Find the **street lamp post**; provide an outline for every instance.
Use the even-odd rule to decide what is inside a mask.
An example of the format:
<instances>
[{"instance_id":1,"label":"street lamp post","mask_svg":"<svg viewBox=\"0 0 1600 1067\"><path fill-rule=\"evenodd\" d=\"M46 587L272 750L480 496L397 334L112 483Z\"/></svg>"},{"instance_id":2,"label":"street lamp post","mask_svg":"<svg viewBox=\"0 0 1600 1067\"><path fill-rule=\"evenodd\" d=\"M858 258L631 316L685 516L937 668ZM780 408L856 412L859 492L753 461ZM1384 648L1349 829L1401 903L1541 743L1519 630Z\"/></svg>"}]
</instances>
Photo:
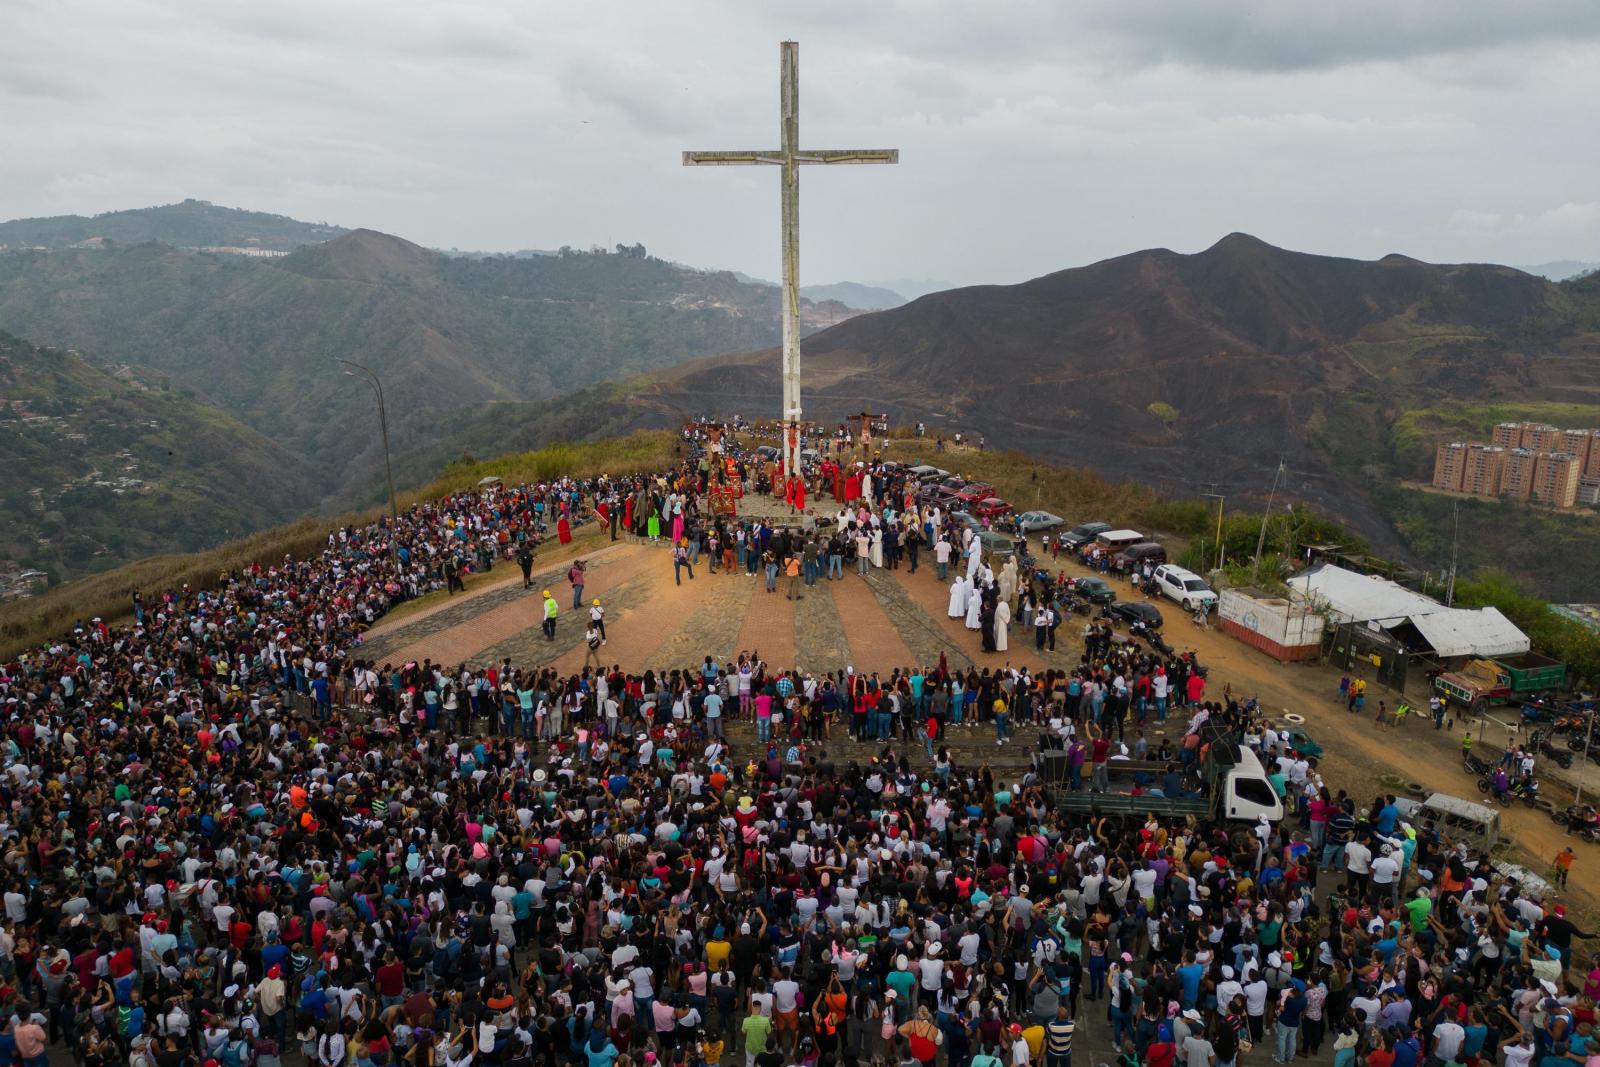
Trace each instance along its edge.
<instances>
[{"instance_id":1,"label":"street lamp post","mask_svg":"<svg viewBox=\"0 0 1600 1067\"><path fill-rule=\"evenodd\" d=\"M398 562L398 516L397 499L394 485L387 432L386 409L381 382L376 374L371 368L347 359L340 358L336 361L348 367L344 372L348 376L363 377L374 390L378 403L381 437L384 454L387 487L391 509L391 555Z\"/></svg>"}]
</instances>

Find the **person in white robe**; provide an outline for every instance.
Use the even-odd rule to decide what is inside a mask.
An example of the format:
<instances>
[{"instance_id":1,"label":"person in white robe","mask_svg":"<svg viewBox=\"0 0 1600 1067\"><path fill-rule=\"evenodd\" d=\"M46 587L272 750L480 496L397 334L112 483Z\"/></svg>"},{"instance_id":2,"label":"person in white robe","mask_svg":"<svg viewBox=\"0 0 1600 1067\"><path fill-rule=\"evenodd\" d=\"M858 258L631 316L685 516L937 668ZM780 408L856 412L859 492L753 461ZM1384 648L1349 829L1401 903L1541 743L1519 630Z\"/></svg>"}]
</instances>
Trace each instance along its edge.
<instances>
[{"instance_id":1,"label":"person in white robe","mask_svg":"<svg viewBox=\"0 0 1600 1067\"><path fill-rule=\"evenodd\" d=\"M1008 628L1011 617L1011 608L1005 599L1001 599L996 605L994 623L994 636L995 648L997 652L1008 652Z\"/></svg>"},{"instance_id":2,"label":"person in white robe","mask_svg":"<svg viewBox=\"0 0 1600 1067\"><path fill-rule=\"evenodd\" d=\"M978 545L974 544L967 548L967 560L966 577L969 585L975 585L982 562L980 549Z\"/></svg>"},{"instance_id":3,"label":"person in white robe","mask_svg":"<svg viewBox=\"0 0 1600 1067\"><path fill-rule=\"evenodd\" d=\"M965 626L968 630L980 631L982 627L980 616L982 601L982 597L976 589L969 589L967 596Z\"/></svg>"},{"instance_id":4,"label":"person in white robe","mask_svg":"<svg viewBox=\"0 0 1600 1067\"><path fill-rule=\"evenodd\" d=\"M965 581L962 576L957 575L950 588L950 595L948 607L948 617L953 618L963 618L966 613L966 590Z\"/></svg>"},{"instance_id":5,"label":"person in white robe","mask_svg":"<svg viewBox=\"0 0 1600 1067\"><path fill-rule=\"evenodd\" d=\"M1017 570L1016 559L1013 555L1007 560L998 577L1000 596L1001 601L1009 604L1013 600L1017 590L1017 583L1018 575Z\"/></svg>"},{"instance_id":6,"label":"person in white robe","mask_svg":"<svg viewBox=\"0 0 1600 1067\"><path fill-rule=\"evenodd\" d=\"M883 550L883 532L881 527L874 525L871 536L870 559L873 567L880 568L884 567Z\"/></svg>"}]
</instances>

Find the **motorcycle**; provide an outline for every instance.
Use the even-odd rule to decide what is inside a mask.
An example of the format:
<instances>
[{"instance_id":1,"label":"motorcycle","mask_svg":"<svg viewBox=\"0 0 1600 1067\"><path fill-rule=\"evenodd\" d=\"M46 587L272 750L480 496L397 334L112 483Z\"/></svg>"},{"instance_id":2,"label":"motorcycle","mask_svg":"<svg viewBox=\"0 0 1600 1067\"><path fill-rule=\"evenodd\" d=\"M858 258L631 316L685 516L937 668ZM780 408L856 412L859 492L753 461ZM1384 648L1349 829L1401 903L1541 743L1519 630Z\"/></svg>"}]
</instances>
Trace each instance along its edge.
<instances>
[{"instance_id":1,"label":"motorcycle","mask_svg":"<svg viewBox=\"0 0 1600 1067\"><path fill-rule=\"evenodd\" d=\"M1063 610L1063 614L1068 611L1079 615L1088 616L1092 610L1092 606L1089 602L1070 595L1064 595L1060 601L1060 605Z\"/></svg>"},{"instance_id":2,"label":"motorcycle","mask_svg":"<svg viewBox=\"0 0 1600 1067\"><path fill-rule=\"evenodd\" d=\"M1575 805L1562 810L1552 810L1552 817L1557 823L1566 827L1568 832L1579 836L1588 842L1600 842L1600 812L1587 805Z\"/></svg>"},{"instance_id":3,"label":"motorcycle","mask_svg":"<svg viewBox=\"0 0 1600 1067\"><path fill-rule=\"evenodd\" d=\"M1513 799L1518 799L1530 806L1536 806L1539 799L1539 789L1538 782L1529 776L1514 782L1509 792Z\"/></svg>"},{"instance_id":4,"label":"motorcycle","mask_svg":"<svg viewBox=\"0 0 1600 1067\"><path fill-rule=\"evenodd\" d=\"M1569 749L1560 748L1555 745L1547 732L1542 730L1533 730L1529 736L1529 745L1533 750L1550 758L1562 768L1571 768L1574 759L1573 752Z\"/></svg>"},{"instance_id":5,"label":"motorcycle","mask_svg":"<svg viewBox=\"0 0 1600 1067\"><path fill-rule=\"evenodd\" d=\"M1511 806L1515 800L1515 786L1509 786L1503 790L1498 789L1490 776L1485 775L1477 780L1477 788L1481 793L1491 797L1502 806L1507 807Z\"/></svg>"},{"instance_id":6,"label":"motorcycle","mask_svg":"<svg viewBox=\"0 0 1600 1067\"><path fill-rule=\"evenodd\" d=\"M1481 777L1486 780L1488 775L1493 768L1494 764L1467 751L1464 755L1464 770L1469 774Z\"/></svg>"},{"instance_id":7,"label":"motorcycle","mask_svg":"<svg viewBox=\"0 0 1600 1067\"><path fill-rule=\"evenodd\" d=\"M1208 669L1199 661L1197 653L1191 649L1182 656L1187 663L1190 671L1203 679L1207 678L1208 674Z\"/></svg>"},{"instance_id":8,"label":"motorcycle","mask_svg":"<svg viewBox=\"0 0 1600 1067\"><path fill-rule=\"evenodd\" d=\"M1132 623L1129 628L1129 636L1142 640L1164 655L1171 655L1173 648L1160 637L1158 631L1151 629L1142 619Z\"/></svg>"}]
</instances>

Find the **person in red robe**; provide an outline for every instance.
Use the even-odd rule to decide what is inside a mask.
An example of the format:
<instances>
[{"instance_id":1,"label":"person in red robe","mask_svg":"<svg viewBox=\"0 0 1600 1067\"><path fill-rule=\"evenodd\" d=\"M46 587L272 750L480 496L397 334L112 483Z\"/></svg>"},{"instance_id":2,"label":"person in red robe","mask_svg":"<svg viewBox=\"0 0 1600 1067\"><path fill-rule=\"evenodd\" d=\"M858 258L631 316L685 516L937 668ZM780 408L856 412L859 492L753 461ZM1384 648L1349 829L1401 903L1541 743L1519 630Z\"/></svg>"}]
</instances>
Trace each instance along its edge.
<instances>
[{"instance_id":1,"label":"person in red robe","mask_svg":"<svg viewBox=\"0 0 1600 1067\"><path fill-rule=\"evenodd\" d=\"M567 516L563 515L558 521L557 527L559 544L567 544L571 542L572 538L570 522Z\"/></svg>"},{"instance_id":2,"label":"person in red robe","mask_svg":"<svg viewBox=\"0 0 1600 1067\"><path fill-rule=\"evenodd\" d=\"M843 503L846 499L843 470L839 464L830 460L827 469L827 474L831 481L833 494L837 502Z\"/></svg>"},{"instance_id":3,"label":"person in red robe","mask_svg":"<svg viewBox=\"0 0 1600 1067\"><path fill-rule=\"evenodd\" d=\"M630 493L625 499L624 506L623 528L630 533L634 530L634 496Z\"/></svg>"},{"instance_id":4,"label":"person in red robe","mask_svg":"<svg viewBox=\"0 0 1600 1067\"><path fill-rule=\"evenodd\" d=\"M860 474L853 471L846 480L845 487L845 503L852 503L860 499L862 487Z\"/></svg>"},{"instance_id":5,"label":"person in red robe","mask_svg":"<svg viewBox=\"0 0 1600 1067\"><path fill-rule=\"evenodd\" d=\"M797 512L804 513L806 504L806 485L803 478L796 477L792 503Z\"/></svg>"}]
</instances>

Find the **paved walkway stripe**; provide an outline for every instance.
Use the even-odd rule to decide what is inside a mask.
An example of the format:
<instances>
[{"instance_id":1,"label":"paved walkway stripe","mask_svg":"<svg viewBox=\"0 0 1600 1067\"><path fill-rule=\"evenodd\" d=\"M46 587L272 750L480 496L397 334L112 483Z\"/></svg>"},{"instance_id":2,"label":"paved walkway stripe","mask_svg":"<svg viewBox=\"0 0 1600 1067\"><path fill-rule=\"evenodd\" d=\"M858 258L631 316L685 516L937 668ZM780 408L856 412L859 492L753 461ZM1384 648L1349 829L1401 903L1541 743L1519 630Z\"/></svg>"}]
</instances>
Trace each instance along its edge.
<instances>
[{"instance_id":1,"label":"paved walkway stripe","mask_svg":"<svg viewBox=\"0 0 1600 1067\"><path fill-rule=\"evenodd\" d=\"M896 666L909 667L915 665L915 658L898 630L864 580L854 573L847 572L843 581L835 582L832 590L840 615L854 664L867 671L877 670L883 678Z\"/></svg>"}]
</instances>

